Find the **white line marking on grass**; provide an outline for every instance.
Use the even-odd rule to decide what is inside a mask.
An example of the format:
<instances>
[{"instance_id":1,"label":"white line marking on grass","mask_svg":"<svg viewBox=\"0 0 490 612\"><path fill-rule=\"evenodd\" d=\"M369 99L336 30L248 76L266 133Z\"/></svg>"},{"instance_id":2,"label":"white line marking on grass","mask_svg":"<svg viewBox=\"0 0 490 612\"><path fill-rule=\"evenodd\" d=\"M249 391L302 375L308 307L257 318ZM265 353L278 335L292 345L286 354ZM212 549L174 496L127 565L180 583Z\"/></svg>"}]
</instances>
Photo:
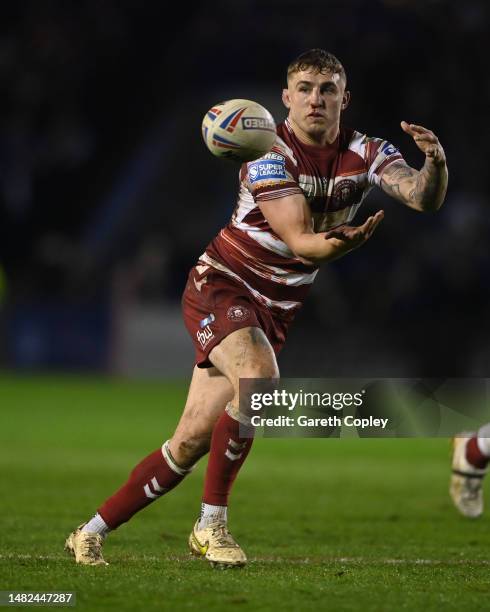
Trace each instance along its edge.
<instances>
[{"instance_id":1,"label":"white line marking on grass","mask_svg":"<svg viewBox=\"0 0 490 612\"><path fill-rule=\"evenodd\" d=\"M490 566L490 559L458 559L454 560L436 559L414 559L392 558L358 557L309 557L305 558L291 557L272 557L256 557L249 559L249 563L285 564L304 565L337 564L366 566L381 565L398 565L463 566L467 565L482 566ZM132 555L117 556L115 563L119 564L139 562L161 563L167 561L177 562L198 561L189 555L136 556ZM0 560L60 561L64 560L72 562L72 558L68 554L42 555L8 553L0 555Z\"/></svg>"},{"instance_id":2,"label":"white line marking on grass","mask_svg":"<svg viewBox=\"0 0 490 612\"><path fill-rule=\"evenodd\" d=\"M459 559L455 560L435 559L414 559L392 558L358 557L312 557L303 559L299 558L275 557L256 557L250 559L251 562L276 564L285 563L302 565L317 564L331 564L335 563L366 566L379 565L447 565L451 566L468 565L473 565L490 566L490 559Z\"/></svg>"},{"instance_id":3,"label":"white line marking on grass","mask_svg":"<svg viewBox=\"0 0 490 612\"><path fill-rule=\"evenodd\" d=\"M68 554L44 555L18 554L11 553L6 554L0 554L0 560L23 560L46 561L59 561L64 560L69 561L73 561L73 556ZM166 560L166 557L146 556L131 556L118 557L119 562L133 561L142 562L148 561L153 562L160 562Z\"/></svg>"}]
</instances>

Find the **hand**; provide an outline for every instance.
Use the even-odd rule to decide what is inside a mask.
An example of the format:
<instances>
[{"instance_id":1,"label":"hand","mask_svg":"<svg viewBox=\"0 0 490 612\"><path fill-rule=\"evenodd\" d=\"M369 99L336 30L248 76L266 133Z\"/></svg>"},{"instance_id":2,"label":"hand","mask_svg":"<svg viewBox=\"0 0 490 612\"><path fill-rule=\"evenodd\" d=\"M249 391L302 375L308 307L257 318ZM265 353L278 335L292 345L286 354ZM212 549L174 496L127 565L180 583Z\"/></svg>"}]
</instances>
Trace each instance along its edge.
<instances>
[{"instance_id":1,"label":"hand","mask_svg":"<svg viewBox=\"0 0 490 612\"><path fill-rule=\"evenodd\" d=\"M380 209L374 216L370 216L363 225L359 226L341 225L325 233L325 239L334 238L343 242L345 246L347 246L349 250L355 249L365 243L371 236L376 228L384 217L384 211Z\"/></svg>"},{"instance_id":2,"label":"hand","mask_svg":"<svg viewBox=\"0 0 490 612\"><path fill-rule=\"evenodd\" d=\"M438 165L440 164L444 164L446 160L444 150L434 133L432 131L420 126L402 121L401 126L404 132L412 136L419 149L425 154L427 159Z\"/></svg>"}]
</instances>

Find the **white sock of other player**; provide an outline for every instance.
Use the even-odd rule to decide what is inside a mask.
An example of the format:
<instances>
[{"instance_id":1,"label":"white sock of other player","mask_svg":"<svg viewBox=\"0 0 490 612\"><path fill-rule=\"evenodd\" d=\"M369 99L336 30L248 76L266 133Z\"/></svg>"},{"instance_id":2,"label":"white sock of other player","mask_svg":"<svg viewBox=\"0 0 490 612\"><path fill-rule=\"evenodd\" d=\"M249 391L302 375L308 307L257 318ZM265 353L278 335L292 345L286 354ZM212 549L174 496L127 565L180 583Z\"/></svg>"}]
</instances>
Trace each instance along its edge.
<instances>
[{"instance_id":1,"label":"white sock of other player","mask_svg":"<svg viewBox=\"0 0 490 612\"><path fill-rule=\"evenodd\" d=\"M206 528L210 524L216 522L220 522L227 523L227 506L219 506L203 503L201 505L201 512L199 526L198 528L201 529Z\"/></svg>"},{"instance_id":2,"label":"white sock of other player","mask_svg":"<svg viewBox=\"0 0 490 612\"><path fill-rule=\"evenodd\" d=\"M490 457L490 423L483 425L478 431L477 436L477 444L480 451L485 457Z\"/></svg>"},{"instance_id":3,"label":"white sock of other player","mask_svg":"<svg viewBox=\"0 0 490 612\"><path fill-rule=\"evenodd\" d=\"M111 530L100 515L101 514L96 513L92 519L85 524L81 531L84 532L98 533L100 535L105 538L106 536Z\"/></svg>"}]
</instances>

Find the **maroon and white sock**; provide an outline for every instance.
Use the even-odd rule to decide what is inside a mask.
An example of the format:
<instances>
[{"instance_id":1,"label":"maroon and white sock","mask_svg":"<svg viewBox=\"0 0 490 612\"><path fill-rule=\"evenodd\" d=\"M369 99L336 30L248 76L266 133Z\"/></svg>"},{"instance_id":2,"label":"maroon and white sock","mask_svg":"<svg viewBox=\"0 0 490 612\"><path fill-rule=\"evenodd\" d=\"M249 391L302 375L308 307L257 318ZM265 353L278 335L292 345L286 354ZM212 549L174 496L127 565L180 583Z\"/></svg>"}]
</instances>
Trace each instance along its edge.
<instances>
[{"instance_id":1,"label":"maroon and white sock","mask_svg":"<svg viewBox=\"0 0 490 612\"><path fill-rule=\"evenodd\" d=\"M476 436L469 439L466 445L466 458L470 464L479 469L485 469L490 459L490 424L486 424L479 429Z\"/></svg>"},{"instance_id":2,"label":"maroon and white sock","mask_svg":"<svg viewBox=\"0 0 490 612\"><path fill-rule=\"evenodd\" d=\"M132 471L127 482L98 509L98 513L111 531L129 520L136 513L178 485L192 469L184 469L177 465L170 454L167 441L161 448L154 451L140 462Z\"/></svg>"},{"instance_id":3,"label":"maroon and white sock","mask_svg":"<svg viewBox=\"0 0 490 612\"><path fill-rule=\"evenodd\" d=\"M480 469L485 469L487 464L488 460L481 452L479 448L477 437L476 436L468 439L465 452L466 460L474 467Z\"/></svg>"},{"instance_id":4,"label":"maroon and white sock","mask_svg":"<svg viewBox=\"0 0 490 612\"><path fill-rule=\"evenodd\" d=\"M226 522L226 509L228 505L228 498L234 481L250 450L253 442L253 437L246 437L240 436L240 422L231 417L226 410L215 424L212 436L208 463L205 480L199 528L205 528L209 523L219 520ZM247 433L252 434L253 429L249 429Z\"/></svg>"}]
</instances>

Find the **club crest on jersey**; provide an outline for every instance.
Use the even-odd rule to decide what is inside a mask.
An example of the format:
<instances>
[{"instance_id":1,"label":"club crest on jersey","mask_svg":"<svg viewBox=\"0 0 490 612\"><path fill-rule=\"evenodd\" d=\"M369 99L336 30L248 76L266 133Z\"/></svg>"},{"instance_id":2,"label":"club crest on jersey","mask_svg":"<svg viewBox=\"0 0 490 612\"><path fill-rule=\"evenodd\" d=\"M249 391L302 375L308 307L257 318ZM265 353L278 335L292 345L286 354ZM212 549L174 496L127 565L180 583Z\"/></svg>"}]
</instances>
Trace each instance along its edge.
<instances>
[{"instance_id":1,"label":"club crest on jersey","mask_svg":"<svg viewBox=\"0 0 490 612\"><path fill-rule=\"evenodd\" d=\"M234 305L229 308L227 312L227 318L231 321L236 322L243 321L248 319L250 315L250 311L246 307L239 305Z\"/></svg>"},{"instance_id":2,"label":"club crest on jersey","mask_svg":"<svg viewBox=\"0 0 490 612\"><path fill-rule=\"evenodd\" d=\"M282 160L263 160L250 164L248 167L249 178L251 183L255 183L261 181L279 179L286 180L286 176L285 159Z\"/></svg>"},{"instance_id":3,"label":"club crest on jersey","mask_svg":"<svg viewBox=\"0 0 490 612\"><path fill-rule=\"evenodd\" d=\"M362 192L358 187L357 183L355 181L348 179L343 179L336 184L333 193L331 210L339 210L346 207L351 206L359 202Z\"/></svg>"}]
</instances>

